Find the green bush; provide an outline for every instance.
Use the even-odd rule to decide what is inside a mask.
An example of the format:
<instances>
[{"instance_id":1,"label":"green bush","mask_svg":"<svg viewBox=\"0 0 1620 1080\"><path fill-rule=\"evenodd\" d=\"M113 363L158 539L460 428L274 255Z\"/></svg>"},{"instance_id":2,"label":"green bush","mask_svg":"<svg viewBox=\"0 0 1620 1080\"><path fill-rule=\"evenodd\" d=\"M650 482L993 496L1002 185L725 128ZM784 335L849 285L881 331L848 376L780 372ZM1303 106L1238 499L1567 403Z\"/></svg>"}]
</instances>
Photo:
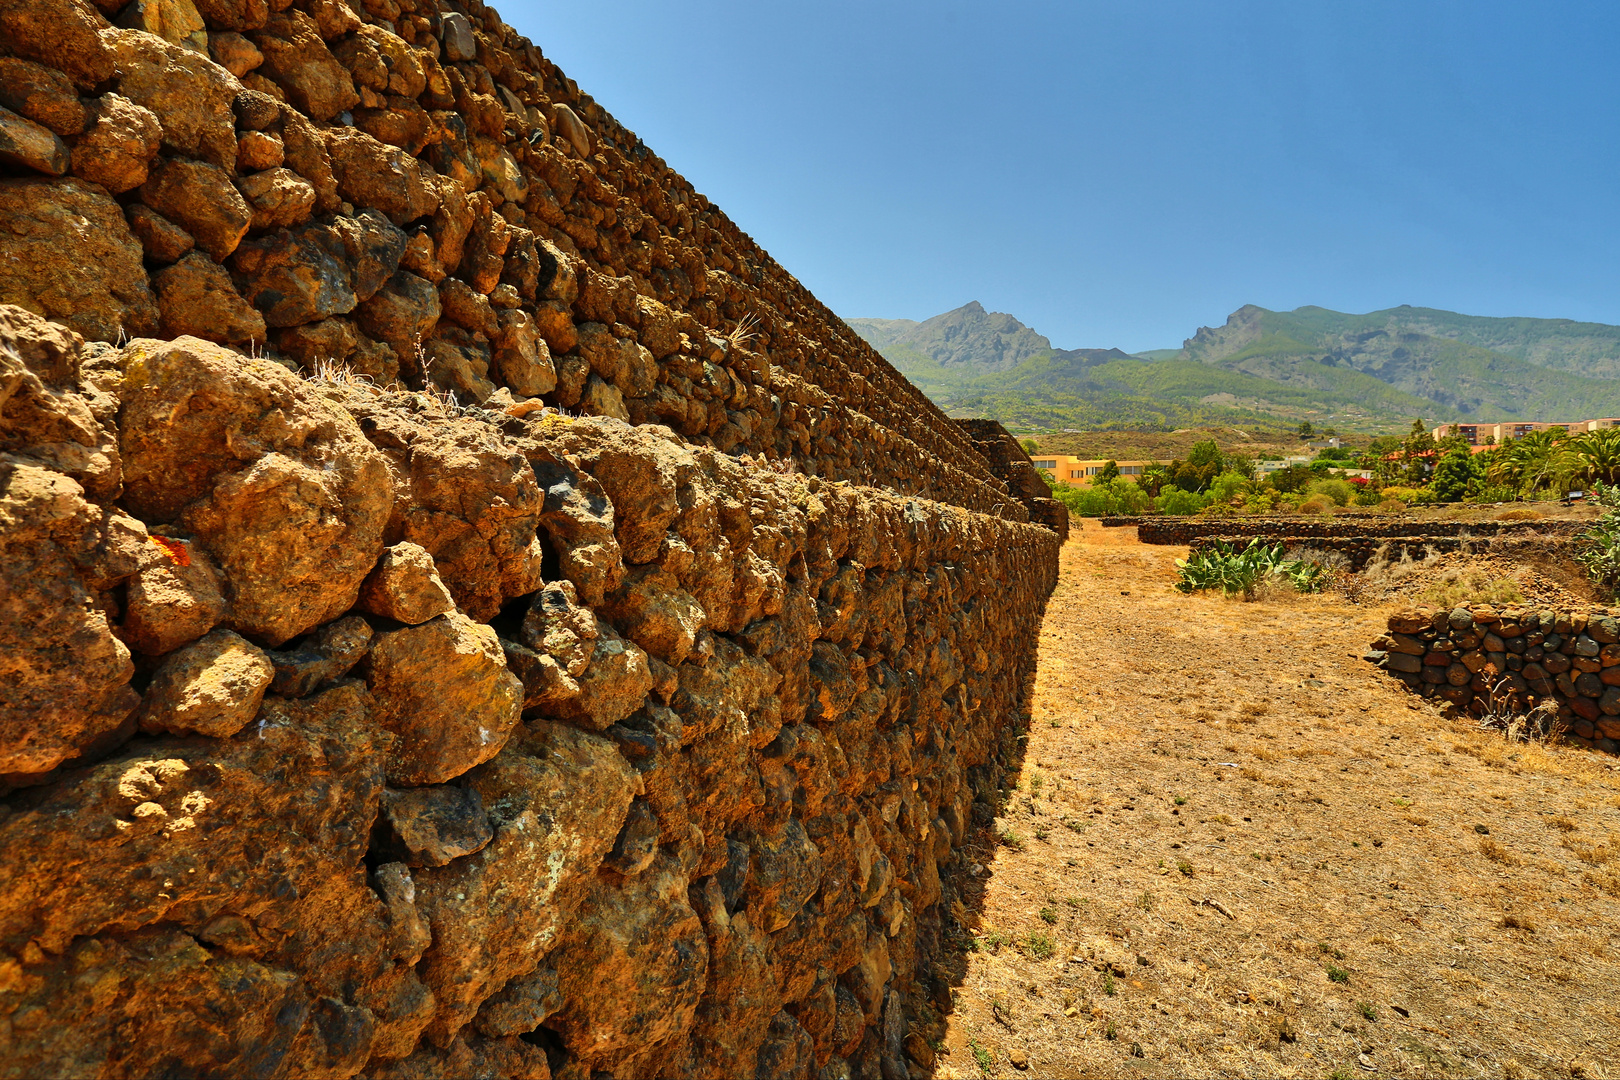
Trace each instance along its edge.
<instances>
[{"instance_id":1,"label":"green bush","mask_svg":"<svg viewBox=\"0 0 1620 1080\"><path fill-rule=\"evenodd\" d=\"M1250 486L1251 482L1246 476L1234 471L1228 471L1219 475L1211 482L1208 493L1213 501L1220 502L1230 502L1233 497L1244 491Z\"/></svg>"},{"instance_id":2,"label":"green bush","mask_svg":"<svg viewBox=\"0 0 1620 1080\"><path fill-rule=\"evenodd\" d=\"M1169 515L1188 515L1197 513L1207 505L1209 500L1204 496L1173 487L1166 487L1155 501L1156 508L1162 513Z\"/></svg>"},{"instance_id":3,"label":"green bush","mask_svg":"<svg viewBox=\"0 0 1620 1080\"><path fill-rule=\"evenodd\" d=\"M1252 599L1258 586L1268 577L1284 578L1299 592L1316 592L1326 583L1327 570L1321 563L1283 559L1283 545L1266 545L1257 539L1241 550L1223 541L1193 551L1187 560L1176 560L1178 579L1174 588L1184 593L1220 588L1226 596L1242 595L1246 599Z\"/></svg>"},{"instance_id":4,"label":"green bush","mask_svg":"<svg viewBox=\"0 0 1620 1080\"><path fill-rule=\"evenodd\" d=\"M1064 504L1074 516L1092 517L1119 514L1139 514L1150 508L1154 502L1135 482L1121 478L1078 488L1061 482L1053 486L1053 497Z\"/></svg>"},{"instance_id":5,"label":"green bush","mask_svg":"<svg viewBox=\"0 0 1620 1080\"><path fill-rule=\"evenodd\" d=\"M1620 487L1609 486L1598 482L1593 485L1591 498L1605 512L1576 538L1574 556L1595 583L1612 597L1620 590Z\"/></svg>"},{"instance_id":6,"label":"green bush","mask_svg":"<svg viewBox=\"0 0 1620 1080\"><path fill-rule=\"evenodd\" d=\"M1326 496L1339 506L1347 506L1356 493L1353 486L1343 479L1324 479L1312 482L1308 487L1307 493L1313 496Z\"/></svg>"},{"instance_id":7,"label":"green bush","mask_svg":"<svg viewBox=\"0 0 1620 1080\"><path fill-rule=\"evenodd\" d=\"M1482 504L1493 503L1512 502L1517 500L1518 492L1513 487L1505 485L1486 485L1479 488L1476 494L1470 497L1465 501Z\"/></svg>"}]
</instances>

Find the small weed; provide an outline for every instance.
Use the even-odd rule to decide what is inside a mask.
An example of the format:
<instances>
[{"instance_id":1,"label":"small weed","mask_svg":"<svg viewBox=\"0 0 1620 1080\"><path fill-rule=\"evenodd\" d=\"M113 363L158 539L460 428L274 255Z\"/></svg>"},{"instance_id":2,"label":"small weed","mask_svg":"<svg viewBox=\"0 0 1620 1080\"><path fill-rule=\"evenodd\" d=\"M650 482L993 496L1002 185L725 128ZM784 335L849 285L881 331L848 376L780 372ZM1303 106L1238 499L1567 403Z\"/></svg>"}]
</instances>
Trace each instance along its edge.
<instances>
[{"instance_id":1,"label":"small weed","mask_svg":"<svg viewBox=\"0 0 1620 1080\"><path fill-rule=\"evenodd\" d=\"M1378 1015L1373 1006L1367 1002L1363 1001L1358 1003L1357 1008L1363 1018L1369 1021L1378 1021Z\"/></svg>"},{"instance_id":2,"label":"small weed","mask_svg":"<svg viewBox=\"0 0 1620 1080\"><path fill-rule=\"evenodd\" d=\"M1067 816L1061 819L1061 823L1072 831L1078 834L1086 832L1087 824L1084 822Z\"/></svg>"},{"instance_id":3,"label":"small weed","mask_svg":"<svg viewBox=\"0 0 1620 1080\"><path fill-rule=\"evenodd\" d=\"M1319 952L1325 955L1331 955L1334 959L1343 960L1345 954L1340 950L1325 943L1318 943Z\"/></svg>"},{"instance_id":4,"label":"small weed","mask_svg":"<svg viewBox=\"0 0 1620 1080\"><path fill-rule=\"evenodd\" d=\"M1110 1041L1117 1040L1117 1028L1114 1022L1110 1021L1106 1026L1105 1033L1105 1038Z\"/></svg>"},{"instance_id":5,"label":"small weed","mask_svg":"<svg viewBox=\"0 0 1620 1080\"><path fill-rule=\"evenodd\" d=\"M1353 1080L1352 1075L1341 1068L1337 1068L1328 1074L1329 1080Z\"/></svg>"},{"instance_id":6,"label":"small weed","mask_svg":"<svg viewBox=\"0 0 1620 1080\"><path fill-rule=\"evenodd\" d=\"M1031 794L1038 794L1046 779L1039 772L1032 772L1029 783L1029 787Z\"/></svg>"},{"instance_id":7,"label":"small weed","mask_svg":"<svg viewBox=\"0 0 1620 1080\"><path fill-rule=\"evenodd\" d=\"M1039 914L1039 918L1044 922L1050 925L1054 925L1058 920L1057 914L1051 907L1047 906L1040 909Z\"/></svg>"},{"instance_id":8,"label":"small weed","mask_svg":"<svg viewBox=\"0 0 1620 1080\"><path fill-rule=\"evenodd\" d=\"M1136 899L1135 906L1146 912L1151 911L1154 904L1154 895L1149 891L1145 891Z\"/></svg>"},{"instance_id":9,"label":"small weed","mask_svg":"<svg viewBox=\"0 0 1620 1080\"><path fill-rule=\"evenodd\" d=\"M976 1063L985 1077L993 1076L994 1059L991 1054L983 1048L973 1039L969 1039L969 1046Z\"/></svg>"},{"instance_id":10,"label":"small weed","mask_svg":"<svg viewBox=\"0 0 1620 1080\"><path fill-rule=\"evenodd\" d=\"M1039 825L1034 830L1034 835L1037 840L1043 841L1047 841L1050 835L1050 828L1044 825Z\"/></svg>"},{"instance_id":11,"label":"small weed","mask_svg":"<svg viewBox=\"0 0 1620 1080\"><path fill-rule=\"evenodd\" d=\"M1087 902L1084 898L1068 897L1064 901L1069 907L1077 909Z\"/></svg>"},{"instance_id":12,"label":"small weed","mask_svg":"<svg viewBox=\"0 0 1620 1080\"><path fill-rule=\"evenodd\" d=\"M1104 994L1109 997L1116 996L1117 992L1117 986L1112 972L1104 972L1103 990Z\"/></svg>"},{"instance_id":13,"label":"small weed","mask_svg":"<svg viewBox=\"0 0 1620 1080\"><path fill-rule=\"evenodd\" d=\"M1014 830L1007 828L1002 831L999 836L1000 842L1005 846L1017 851L1021 851L1025 849L1025 844L1023 840Z\"/></svg>"},{"instance_id":14,"label":"small weed","mask_svg":"<svg viewBox=\"0 0 1620 1080\"><path fill-rule=\"evenodd\" d=\"M992 952L1007 943L1007 938L998 931L991 930L985 933L981 939L985 949Z\"/></svg>"},{"instance_id":15,"label":"small weed","mask_svg":"<svg viewBox=\"0 0 1620 1080\"><path fill-rule=\"evenodd\" d=\"M1348 985L1350 981L1350 977L1347 971L1329 963L1326 968L1327 978L1333 982L1344 985Z\"/></svg>"},{"instance_id":16,"label":"small weed","mask_svg":"<svg viewBox=\"0 0 1620 1080\"><path fill-rule=\"evenodd\" d=\"M1176 866L1179 872L1187 878L1192 878L1195 872L1191 863L1185 860L1178 860Z\"/></svg>"},{"instance_id":17,"label":"small weed","mask_svg":"<svg viewBox=\"0 0 1620 1080\"><path fill-rule=\"evenodd\" d=\"M1030 953L1033 958L1039 960L1049 959L1053 956L1055 949L1052 936L1047 933L1031 932L1028 937L1027 942Z\"/></svg>"},{"instance_id":18,"label":"small weed","mask_svg":"<svg viewBox=\"0 0 1620 1080\"><path fill-rule=\"evenodd\" d=\"M1178 796L1173 799L1175 806L1183 806L1187 804L1187 799L1184 797Z\"/></svg>"}]
</instances>

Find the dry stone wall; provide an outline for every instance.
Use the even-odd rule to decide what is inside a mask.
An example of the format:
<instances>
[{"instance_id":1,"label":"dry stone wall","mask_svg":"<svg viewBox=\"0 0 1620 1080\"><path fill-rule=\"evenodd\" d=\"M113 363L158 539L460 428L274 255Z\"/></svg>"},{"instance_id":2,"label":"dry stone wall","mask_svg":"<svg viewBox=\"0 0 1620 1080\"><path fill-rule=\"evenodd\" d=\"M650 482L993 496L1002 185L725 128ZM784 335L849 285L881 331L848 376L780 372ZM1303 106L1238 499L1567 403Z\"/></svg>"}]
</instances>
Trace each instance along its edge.
<instances>
[{"instance_id":1,"label":"dry stone wall","mask_svg":"<svg viewBox=\"0 0 1620 1080\"><path fill-rule=\"evenodd\" d=\"M1342 518L1336 515L1332 518L1248 518L1126 517L1102 519L1104 526L1137 525L1142 543L1185 545L1202 538L1241 539L1245 538L1315 540L1401 538L1451 538L1464 539L1536 535L1570 538L1589 524L1578 520L1484 521L1408 521L1373 518Z\"/></svg>"},{"instance_id":2,"label":"dry stone wall","mask_svg":"<svg viewBox=\"0 0 1620 1080\"><path fill-rule=\"evenodd\" d=\"M669 426L689 441L784 462L823 478L870 484L990 512L1007 494L961 431L721 213L486 6L418 0L138 0L134 1L8 0L0 8L0 165L13 175L0 181L0 299L61 322L93 342L188 334L257 350L304 368L335 362L384 385L439 386L464 404L541 402L589 414Z\"/></svg>"},{"instance_id":3,"label":"dry stone wall","mask_svg":"<svg viewBox=\"0 0 1620 1080\"><path fill-rule=\"evenodd\" d=\"M1438 697L1479 717L1491 708L1523 710L1549 701L1570 730L1567 737L1609 752L1620 752L1620 622L1608 611L1568 611L1464 605L1451 610L1420 609L1398 612L1389 618L1387 634L1375 641L1367 658L1425 697Z\"/></svg>"},{"instance_id":4,"label":"dry stone wall","mask_svg":"<svg viewBox=\"0 0 1620 1080\"><path fill-rule=\"evenodd\" d=\"M0 0L0 852L0 1077L906 1076L907 1000L924 992L950 915L943 877L980 802L993 799L1027 724L1038 630L1060 544L975 445L785 272L486 7L401 0Z\"/></svg>"}]
</instances>

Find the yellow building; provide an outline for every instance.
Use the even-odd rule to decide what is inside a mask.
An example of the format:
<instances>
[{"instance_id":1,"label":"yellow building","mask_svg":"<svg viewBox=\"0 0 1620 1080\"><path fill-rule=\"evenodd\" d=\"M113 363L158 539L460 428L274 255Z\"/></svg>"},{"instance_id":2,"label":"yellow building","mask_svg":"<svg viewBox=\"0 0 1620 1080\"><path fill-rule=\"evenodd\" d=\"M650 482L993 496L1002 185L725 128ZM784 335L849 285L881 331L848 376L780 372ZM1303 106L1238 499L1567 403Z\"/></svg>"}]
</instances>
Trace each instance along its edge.
<instances>
[{"instance_id":1,"label":"yellow building","mask_svg":"<svg viewBox=\"0 0 1620 1080\"><path fill-rule=\"evenodd\" d=\"M1066 455L1036 454L1031 456L1035 467L1045 472L1054 479L1075 486L1087 486L1100 474L1110 459L1083 459ZM1145 467L1153 462L1138 460L1116 460L1120 476L1135 481L1139 481Z\"/></svg>"}]
</instances>

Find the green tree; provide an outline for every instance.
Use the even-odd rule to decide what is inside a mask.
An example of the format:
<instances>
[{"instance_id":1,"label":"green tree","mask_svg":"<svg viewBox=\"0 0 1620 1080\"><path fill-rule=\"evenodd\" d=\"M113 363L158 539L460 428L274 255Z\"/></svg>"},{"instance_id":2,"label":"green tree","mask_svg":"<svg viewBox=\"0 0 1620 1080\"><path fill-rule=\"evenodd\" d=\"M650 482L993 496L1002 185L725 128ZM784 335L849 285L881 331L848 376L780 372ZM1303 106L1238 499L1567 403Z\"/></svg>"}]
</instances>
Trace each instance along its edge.
<instances>
[{"instance_id":1,"label":"green tree","mask_svg":"<svg viewBox=\"0 0 1620 1080\"><path fill-rule=\"evenodd\" d=\"M1582 470L1581 458L1570 447L1571 441L1563 428L1530 433L1511 441L1495 450L1486 473L1491 482L1510 487L1522 496L1544 487L1557 486Z\"/></svg>"},{"instance_id":2,"label":"green tree","mask_svg":"<svg viewBox=\"0 0 1620 1080\"><path fill-rule=\"evenodd\" d=\"M1300 465L1290 465L1270 473L1266 479L1280 492L1301 492L1314 477L1309 469Z\"/></svg>"},{"instance_id":3,"label":"green tree","mask_svg":"<svg viewBox=\"0 0 1620 1080\"><path fill-rule=\"evenodd\" d=\"M1106 483L1120 477L1120 471L1116 461L1110 459L1104 465L1094 479L1093 483Z\"/></svg>"},{"instance_id":4,"label":"green tree","mask_svg":"<svg viewBox=\"0 0 1620 1080\"><path fill-rule=\"evenodd\" d=\"M1170 470L1165 466L1156 462L1150 462L1144 466L1140 482L1140 486L1152 497L1157 497L1161 491L1170 481Z\"/></svg>"},{"instance_id":5,"label":"green tree","mask_svg":"<svg viewBox=\"0 0 1620 1080\"><path fill-rule=\"evenodd\" d=\"M1024 438L1021 443L1022 447L1027 454L1033 455L1037 453L1039 448L1038 444L1035 439L1028 438Z\"/></svg>"},{"instance_id":6,"label":"green tree","mask_svg":"<svg viewBox=\"0 0 1620 1080\"><path fill-rule=\"evenodd\" d=\"M1620 427L1596 430L1582 435L1572 441L1571 448L1579 459L1581 478L1589 482L1599 482L1612 486L1620 482Z\"/></svg>"},{"instance_id":7,"label":"green tree","mask_svg":"<svg viewBox=\"0 0 1620 1080\"><path fill-rule=\"evenodd\" d=\"M1403 478L1416 485L1424 484L1433 467L1433 460L1437 455L1437 445L1431 433L1425 426L1422 417L1414 420L1406 440L1402 441L1401 448L1403 468Z\"/></svg>"},{"instance_id":8,"label":"green tree","mask_svg":"<svg viewBox=\"0 0 1620 1080\"><path fill-rule=\"evenodd\" d=\"M1312 424L1308 419L1300 423L1298 427L1298 436L1302 439L1311 439L1314 435L1314 429Z\"/></svg>"},{"instance_id":9,"label":"green tree","mask_svg":"<svg viewBox=\"0 0 1620 1080\"><path fill-rule=\"evenodd\" d=\"M1436 465L1432 485L1437 499L1442 502L1456 502L1477 492L1484 479L1484 469L1476 457L1465 444L1454 444L1448 446Z\"/></svg>"}]
</instances>

